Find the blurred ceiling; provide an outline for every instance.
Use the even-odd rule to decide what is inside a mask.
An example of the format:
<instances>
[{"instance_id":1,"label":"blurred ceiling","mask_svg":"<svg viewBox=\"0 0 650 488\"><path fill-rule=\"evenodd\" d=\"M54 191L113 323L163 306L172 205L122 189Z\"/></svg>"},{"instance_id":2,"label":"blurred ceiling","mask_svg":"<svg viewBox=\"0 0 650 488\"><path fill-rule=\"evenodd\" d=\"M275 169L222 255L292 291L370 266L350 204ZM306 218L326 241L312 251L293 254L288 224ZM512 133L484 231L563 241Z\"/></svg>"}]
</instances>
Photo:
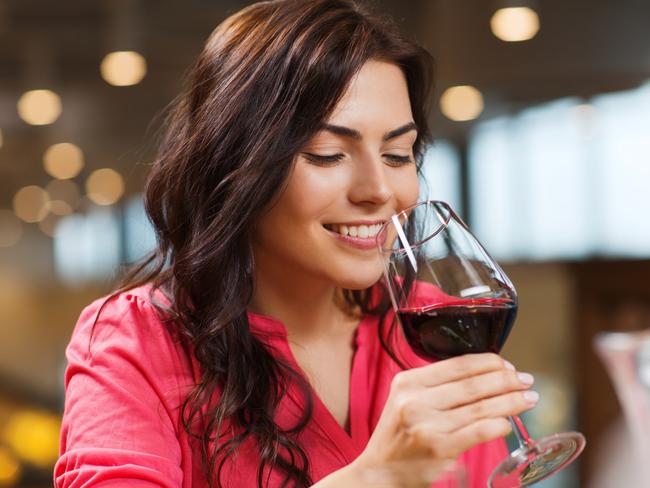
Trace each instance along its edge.
<instances>
[{"instance_id":1,"label":"blurred ceiling","mask_svg":"<svg viewBox=\"0 0 650 488\"><path fill-rule=\"evenodd\" d=\"M0 149L0 207L10 207L14 192L25 184L45 185L51 178L41 169L43 151L54 142L75 142L85 150L86 166L80 180L95 168L111 166L125 175L128 193L140 190L146 166L141 165L152 157L160 113L180 90L182 77L213 28L229 14L253 2L235 1L70 0L55 2L44 0L7 0L0 2L0 126L5 144ZM532 2L457 0L377 0L377 9L393 15L404 29L427 47L437 60L437 93L454 84L474 84L484 95L486 108L479 120L520 109L547 100L569 96L587 97L598 93L631 88L650 78L650 2L643 0L547 0ZM492 36L488 20L496 9L514 4L532 6L539 14L542 28L533 40L508 44ZM106 53L120 49L134 49L146 57L149 72L140 84L129 87L111 87L99 76L99 64ZM16 101L26 89L49 87L61 95L64 114L51 126L28 126L16 114ZM432 114L436 136L463 142L473 122L454 123L444 118L437 109Z\"/></svg>"}]
</instances>

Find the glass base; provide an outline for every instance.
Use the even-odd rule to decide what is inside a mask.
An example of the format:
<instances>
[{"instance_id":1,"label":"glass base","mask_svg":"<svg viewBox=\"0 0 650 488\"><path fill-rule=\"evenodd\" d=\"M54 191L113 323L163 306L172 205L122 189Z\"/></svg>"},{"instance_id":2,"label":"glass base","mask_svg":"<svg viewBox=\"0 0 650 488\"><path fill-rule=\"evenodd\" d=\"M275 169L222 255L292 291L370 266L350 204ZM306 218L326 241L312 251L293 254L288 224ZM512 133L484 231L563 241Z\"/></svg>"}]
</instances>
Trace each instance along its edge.
<instances>
[{"instance_id":1,"label":"glass base","mask_svg":"<svg viewBox=\"0 0 650 488\"><path fill-rule=\"evenodd\" d=\"M539 440L533 440L526 446L517 449L494 470L488 482L489 488L512 488L529 486L552 475L566 466L576 459L585 447L586 441L584 436L578 432L566 432L545 437Z\"/></svg>"}]
</instances>

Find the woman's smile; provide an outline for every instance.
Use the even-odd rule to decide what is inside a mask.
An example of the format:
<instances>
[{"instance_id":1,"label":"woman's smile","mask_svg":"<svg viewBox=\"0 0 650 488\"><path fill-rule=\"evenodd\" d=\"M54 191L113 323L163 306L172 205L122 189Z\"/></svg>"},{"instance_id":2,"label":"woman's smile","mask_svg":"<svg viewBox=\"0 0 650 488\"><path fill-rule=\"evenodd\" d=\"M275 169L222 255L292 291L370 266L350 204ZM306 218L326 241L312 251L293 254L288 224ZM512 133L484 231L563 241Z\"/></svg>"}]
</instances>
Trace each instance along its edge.
<instances>
[{"instance_id":1,"label":"woman's smile","mask_svg":"<svg viewBox=\"0 0 650 488\"><path fill-rule=\"evenodd\" d=\"M343 224L325 224L323 225L330 235L339 241L360 249L376 249L376 238L385 220L374 220L376 221L358 222ZM382 244L385 240L385 233L381 233L380 240Z\"/></svg>"},{"instance_id":2,"label":"woman's smile","mask_svg":"<svg viewBox=\"0 0 650 488\"><path fill-rule=\"evenodd\" d=\"M324 224L325 228L342 235L347 236L363 238L367 238L369 237L374 238L384 222L383 220L381 221L353 222L342 224Z\"/></svg>"}]
</instances>

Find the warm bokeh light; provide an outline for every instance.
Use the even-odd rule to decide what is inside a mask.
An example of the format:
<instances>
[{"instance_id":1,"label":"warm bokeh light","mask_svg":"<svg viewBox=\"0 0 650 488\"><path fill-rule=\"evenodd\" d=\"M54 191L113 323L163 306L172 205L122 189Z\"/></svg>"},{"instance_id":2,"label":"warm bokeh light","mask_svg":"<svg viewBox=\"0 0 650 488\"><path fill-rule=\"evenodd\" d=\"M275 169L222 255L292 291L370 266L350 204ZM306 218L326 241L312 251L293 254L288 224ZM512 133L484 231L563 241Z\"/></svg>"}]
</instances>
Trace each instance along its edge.
<instances>
[{"instance_id":1,"label":"warm bokeh light","mask_svg":"<svg viewBox=\"0 0 650 488\"><path fill-rule=\"evenodd\" d=\"M507 42L516 42L525 41L533 38L539 30L540 26L539 18L536 12L528 7L511 7L499 9L495 12L490 20L491 30L496 37Z\"/></svg>"},{"instance_id":2,"label":"warm bokeh light","mask_svg":"<svg viewBox=\"0 0 650 488\"><path fill-rule=\"evenodd\" d=\"M25 410L17 413L10 417L4 428L4 439L7 445L12 448L18 457L42 468L49 468L54 465L58 457L60 420L57 416L45 412Z\"/></svg>"},{"instance_id":3,"label":"warm bokeh light","mask_svg":"<svg viewBox=\"0 0 650 488\"><path fill-rule=\"evenodd\" d=\"M78 186L73 180L52 180L45 187L50 199L50 211L58 215L66 215L53 210L64 208L60 205L63 204L72 210L76 208L80 199L80 191Z\"/></svg>"},{"instance_id":4,"label":"warm bokeh light","mask_svg":"<svg viewBox=\"0 0 650 488\"><path fill-rule=\"evenodd\" d=\"M10 247L16 244L21 238L23 230L23 225L19 219L15 215L12 211L4 209L0 209L0 247Z\"/></svg>"},{"instance_id":5,"label":"warm bokeh light","mask_svg":"<svg viewBox=\"0 0 650 488\"><path fill-rule=\"evenodd\" d=\"M50 207L50 213L42 220L38 224L39 229L46 235L53 238L58 224L61 219L59 215L63 214L56 214ZM59 201L63 205L67 205L63 202Z\"/></svg>"},{"instance_id":6,"label":"warm bokeh light","mask_svg":"<svg viewBox=\"0 0 650 488\"><path fill-rule=\"evenodd\" d=\"M66 202L62 200L52 200L48 202L48 209L50 213L56 215L60 216L64 216L72 213L73 209L71 205Z\"/></svg>"},{"instance_id":7,"label":"warm bokeh light","mask_svg":"<svg viewBox=\"0 0 650 488\"><path fill-rule=\"evenodd\" d=\"M449 87L442 95L440 99L440 107L443 114L452 121L465 121L477 118L483 110L484 105L481 93L474 87L467 85Z\"/></svg>"},{"instance_id":8,"label":"warm bokeh light","mask_svg":"<svg viewBox=\"0 0 650 488\"><path fill-rule=\"evenodd\" d=\"M124 182L122 176L114 170L109 168L104 168L95 171L89 176L86 182L86 191L88 198L98 205L111 205L118 201L124 193Z\"/></svg>"},{"instance_id":9,"label":"warm bokeh light","mask_svg":"<svg viewBox=\"0 0 650 488\"><path fill-rule=\"evenodd\" d=\"M13 201L14 212L20 219L30 223L37 222L45 218L48 212L48 207L49 197L46 191L40 187L35 185L32 185L21 188L15 195Z\"/></svg>"},{"instance_id":10,"label":"warm bokeh light","mask_svg":"<svg viewBox=\"0 0 650 488\"><path fill-rule=\"evenodd\" d=\"M0 147L2 147L3 143L4 142L2 129L0 129Z\"/></svg>"},{"instance_id":11,"label":"warm bokeh light","mask_svg":"<svg viewBox=\"0 0 650 488\"><path fill-rule=\"evenodd\" d=\"M115 86L128 86L137 84L145 77L147 68L145 58L138 53L133 51L119 51L110 53L104 57L101 63L100 70L103 79L108 83Z\"/></svg>"},{"instance_id":12,"label":"warm bokeh light","mask_svg":"<svg viewBox=\"0 0 650 488\"><path fill-rule=\"evenodd\" d=\"M33 125L45 125L50 124L57 120L61 114L62 108L61 100L59 96L51 90L40 89L25 92L20 98L17 105L19 116L27 123Z\"/></svg>"},{"instance_id":13,"label":"warm bokeh light","mask_svg":"<svg viewBox=\"0 0 650 488\"><path fill-rule=\"evenodd\" d=\"M79 147L71 143L59 143L51 146L46 150L43 156L43 163L45 171L54 178L61 179L67 179L72 178L78 175L84 165L84 160L83 153Z\"/></svg>"},{"instance_id":14,"label":"warm bokeh light","mask_svg":"<svg viewBox=\"0 0 650 488\"><path fill-rule=\"evenodd\" d=\"M10 450L3 446L0 446L0 486L13 486L18 480L20 478L22 469L20 463L12 454Z\"/></svg>"}]
</instances>

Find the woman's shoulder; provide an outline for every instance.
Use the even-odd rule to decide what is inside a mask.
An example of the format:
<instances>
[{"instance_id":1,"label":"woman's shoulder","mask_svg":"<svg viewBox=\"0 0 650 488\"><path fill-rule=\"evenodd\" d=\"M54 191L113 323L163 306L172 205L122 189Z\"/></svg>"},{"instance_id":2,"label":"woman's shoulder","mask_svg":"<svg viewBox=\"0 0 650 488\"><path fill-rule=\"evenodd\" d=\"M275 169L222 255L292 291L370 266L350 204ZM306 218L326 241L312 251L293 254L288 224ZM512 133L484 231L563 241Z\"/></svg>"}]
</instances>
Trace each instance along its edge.
<instances>
[{"instance_id":1,"label":"woman's shoulder","mask_svg":"<svg viewBox=\"0 0 650 488\"><path fill-rule=\"evenodd\" d=\"M103 313L104 309L108 314L125 312L132 305L141 306L145 314L148 309L156 304L169 305L169 301L164 294L150 283L148 283L122 291L111 292L100 297L94 300L83 309L81 316L97 312L101 308Z\"/></svg>"},{"instance_id":2,"label":"woman's shoulder","mask_svg":"<svg viewBox=\"0 0 650 488\"><path fill-rule=\"evenodd\" d=\"M147 480L153 486L180 486L184 475L181 468L182 448L179 440L182 435L180 405L195 382L191 360L175 342L153 304L149 287L141 287L99 298L83 308L66 349L65 392L65 407L61 429L60 457L54 475L57 486L72 486L89 479L128 480Z\"/></svg>"},{"instance_id":3,"label":"woman's shoulder","mask_svg":"<svg viewBox=\"0 0 650 488\"><path fill-rule=\"evenodd\" d=\"M167 307L170 303L161 292L147 284L132 289L102 296L89 304L82 310L75 326L66 352L69 360L95 361L97 357L118 355L134 358L140 357L147 361L164 361L176 357L181 361L181 356L185 355L183 346L178 339L174 325L159 307Z\"/></svg>"},{"instance_id":4,"label":"woman's shoulder","mask_svg":"<svg viewBox=\"0 0 650 488\"><path fill-rule=\"evenodd\" d=\"M162 317L154 305L152 298L153 288L147 284L124 291L110 293L96 299L82 309L74 333L79 334L90 333L90 329L94 327L93 333L96 331L100 333L110 330L112 334L121 332L126 334L129 330L145 327L149 329L156 329L162 322Z\"/></svg>"}]
</instances>

